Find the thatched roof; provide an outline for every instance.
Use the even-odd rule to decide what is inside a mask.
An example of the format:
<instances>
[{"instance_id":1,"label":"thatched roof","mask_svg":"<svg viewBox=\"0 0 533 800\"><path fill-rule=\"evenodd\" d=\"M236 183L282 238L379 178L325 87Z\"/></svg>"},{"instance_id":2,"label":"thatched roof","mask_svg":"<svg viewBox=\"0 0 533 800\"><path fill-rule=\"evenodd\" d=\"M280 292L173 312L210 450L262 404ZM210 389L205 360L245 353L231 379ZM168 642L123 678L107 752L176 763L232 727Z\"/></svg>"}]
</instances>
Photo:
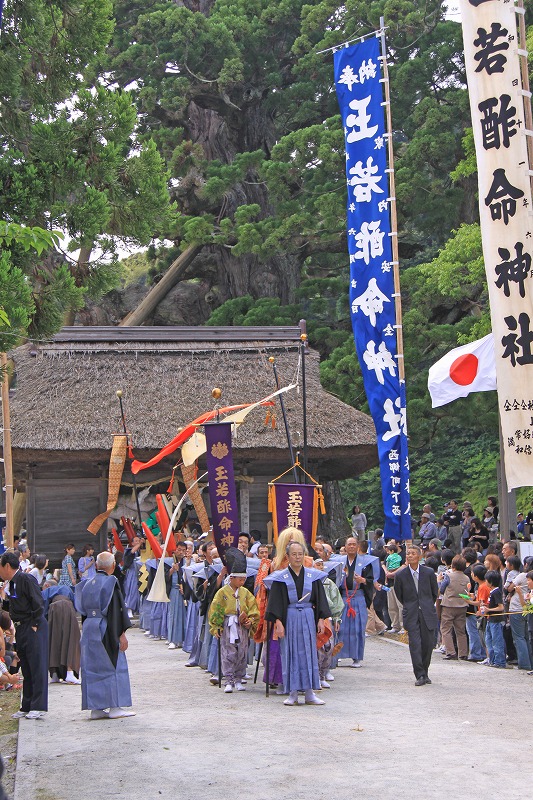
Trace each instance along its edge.
<instances>
[{"instance_id":1,"label":"thatched roof","mask_svg":"<svg viewBox=\"0 0 533 800\"><path fill-rule=\"evenodd\" d=\"M284 395L293 443L303 445L302 376L297 337L277 338L272 331L285 335L281 329L265 328L260 330L197 328L64 328L52 342L38 347L23 345L12 352L17 377L11 403L12 454L16 463L64 462L84 456L106 459L112 443L111 434L122 431L116 389L122 389L128 427L132 435L136 457L145 461L176 435L179 428L214 406L211 391L216 385L222 389L222 406L255 401L276 390L270 356L274 356L281 386L299 379L300 389ZM319 355L310 349L305 357L307 400L308 460L325 478L352 477L377 463L374 427L371 418L326 392L319 383ZM257 464L287 463L287 443L279 401L276 405L277 428L265 424L265 411L253 411L235 437L235 460Z\"/></svg>"}]
</instances>

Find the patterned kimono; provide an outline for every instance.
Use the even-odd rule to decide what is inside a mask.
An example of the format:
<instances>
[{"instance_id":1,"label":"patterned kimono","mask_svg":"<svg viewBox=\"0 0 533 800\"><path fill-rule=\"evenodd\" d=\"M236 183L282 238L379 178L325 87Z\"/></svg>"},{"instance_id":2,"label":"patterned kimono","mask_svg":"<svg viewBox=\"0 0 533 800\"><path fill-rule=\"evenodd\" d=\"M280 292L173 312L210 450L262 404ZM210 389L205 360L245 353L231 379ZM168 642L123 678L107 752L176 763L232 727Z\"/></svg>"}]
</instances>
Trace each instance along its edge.
<instances>
[{"instance_id":1,"label":"patterned kimono","mask_svg":"<svg viewBox=\"0 0 533 800\"><path fill-rule=\"evenodd\" d=\"M259 622L259 611L253 594L243 587L234 590L229 584L218 590L213 599L209 612L209 621L210 631L213 636L221 628L220 646L221 650L221 666L225 681L233 684L242 681L246 673L248 648L250 637L255 631ZM239 620L240 614L245 614L252 622L250 629L243 627Z\"/></svg>"}]
</instances>

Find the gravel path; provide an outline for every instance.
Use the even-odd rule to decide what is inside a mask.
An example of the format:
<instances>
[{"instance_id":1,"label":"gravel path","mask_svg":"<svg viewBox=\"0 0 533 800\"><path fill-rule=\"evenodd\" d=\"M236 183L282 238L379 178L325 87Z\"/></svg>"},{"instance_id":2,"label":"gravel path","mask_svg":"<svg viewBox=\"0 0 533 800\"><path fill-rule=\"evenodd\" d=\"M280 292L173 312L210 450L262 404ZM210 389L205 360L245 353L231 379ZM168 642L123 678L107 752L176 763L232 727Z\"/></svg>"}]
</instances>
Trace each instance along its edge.
<instances>
[{"instance_id":1,"label":"gravel path","mask_svg":"<svg viewBox=\"0 0 533 800\"><path fill-rule=\"evenodd\" d=\"M136 717L120 720L88 721L88 712L81 712L79 686L50 685L50 712L44 720L20 722L15 800L92 800L96 798L138 800L285 800L347 800L362 794L382 800L428 800L471 795L517 797L529 794L524 768L531 748L527 731L533 715L533 677L518 669L501 671L463 662L445 662L435 652L430 674L434 684L416 688L406 645L381 638L368 638L364 667L357 670L339 666L332 689L321 692L326 706L285 707L281 697L264 698L263 684L229 695L210 685L204 671L184 667L187 656L179 650L169 651L163 643L147 640L137 628L129 632L128 657Z\"/></svg>"}]
</instances>

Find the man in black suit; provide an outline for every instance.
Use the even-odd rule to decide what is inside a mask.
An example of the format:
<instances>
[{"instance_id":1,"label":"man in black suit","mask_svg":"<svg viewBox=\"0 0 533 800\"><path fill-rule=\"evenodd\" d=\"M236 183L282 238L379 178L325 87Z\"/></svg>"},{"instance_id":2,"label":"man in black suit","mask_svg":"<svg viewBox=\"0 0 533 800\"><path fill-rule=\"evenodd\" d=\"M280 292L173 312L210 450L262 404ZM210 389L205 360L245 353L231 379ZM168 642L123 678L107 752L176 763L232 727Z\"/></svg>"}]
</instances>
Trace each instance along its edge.
<instances>
[{"instance_id":1,"label":"man in black suit","mask_svg":"<svg viewBox=\"0 0 533 800\"><path fill-rule=\"evenodd\" d=\"M408 632L410 653L417 686L431 683L428 672L435 640L435 631L437 627L437 616L435 608L435 603L438 596L438 588L435 574L432 569L419 564L423 552L417 547L412 545L407 548L406 556L407 566L395 573L394 589L398 600L403 605L403 625Z\"/></svg>"}]
</instances>

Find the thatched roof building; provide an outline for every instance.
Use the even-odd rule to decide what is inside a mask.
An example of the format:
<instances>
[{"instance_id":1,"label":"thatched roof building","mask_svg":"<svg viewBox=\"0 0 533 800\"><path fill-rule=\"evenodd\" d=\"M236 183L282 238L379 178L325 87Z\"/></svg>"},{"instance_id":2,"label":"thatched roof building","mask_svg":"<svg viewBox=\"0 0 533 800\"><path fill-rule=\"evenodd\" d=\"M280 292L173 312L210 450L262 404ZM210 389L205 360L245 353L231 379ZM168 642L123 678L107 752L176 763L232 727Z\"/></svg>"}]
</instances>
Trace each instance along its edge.
<instances>
[{"instance_id":1,"label":"thatched roof building","mask_svg":"<svg viewBox=\"0 0 533 800\"><path fill-rule=\"evenodd\" d=\"M212 388L222 388L222 406L255 401L276 389L270 357L274 357L281 386L298 381L299 389L286 393L284 398L293 445L303 451L303 384L299 328L157 328L77 327L63 329L50 343L19 347L11 353L16 368L11 410L11 419L14 472L19 485L28 484L28 527L35 526L44 513L57 514L57 504L71 495L78 480L77 503L82 505L81 516L105 508L107 465L113 434L122 430L116 390L122 389L128 429L133 439L135 457L144 462L175 436L179 428L213 407ZM377 464L374 426L370 417L345 404L322 388L319 378L319 356L309 349L305 357L307 407L308 467L313 474L328 481L354 476ZM264 477L263 484L290 466L286 436L280 406L276 401L276 428L265 424L265 410L253 411L239 431L234 444L235 472ZM168 475L179 453L150 470L139 474L142 483ZM92 482L90 509L80 497ZM42 505L48 497L48 511L37 512L35 503ZM49 499L55 493L52 508ZM75 528L86 527L80 521Z\"/></svg>"}]
</instances>

